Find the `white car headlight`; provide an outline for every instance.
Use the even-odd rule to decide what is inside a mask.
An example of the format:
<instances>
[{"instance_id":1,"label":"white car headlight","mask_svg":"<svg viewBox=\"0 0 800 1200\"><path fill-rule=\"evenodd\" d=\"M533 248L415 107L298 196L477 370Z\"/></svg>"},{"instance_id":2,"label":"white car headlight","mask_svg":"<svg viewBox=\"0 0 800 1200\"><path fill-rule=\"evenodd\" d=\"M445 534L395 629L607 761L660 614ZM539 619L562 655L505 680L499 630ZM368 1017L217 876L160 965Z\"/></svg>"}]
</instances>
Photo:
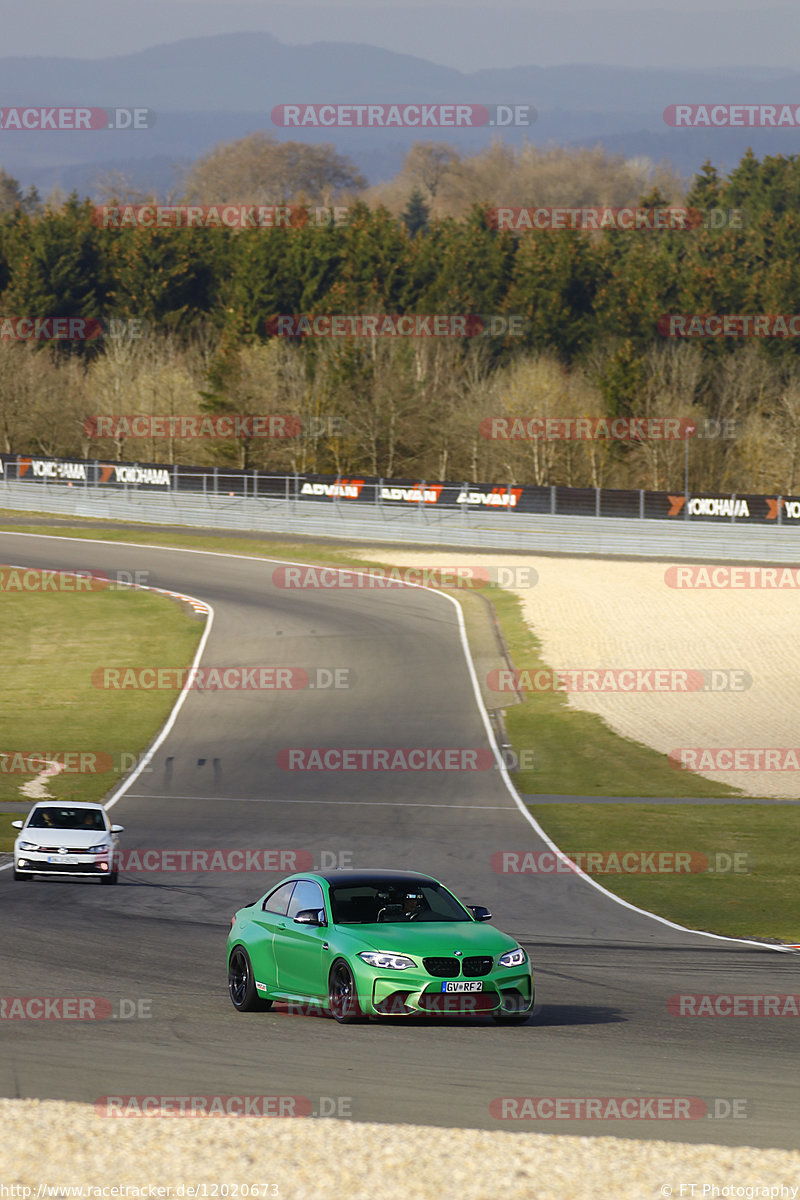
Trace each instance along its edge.
<instances>
[{"instance_id":1,"label":"white car headlight","mask_svg":"<svg viewBox=\"0 0 800 1200\"><path fill-rule=\"evenodd\" d=\"M357 956L370 965L380 969L401 970L417 966L412 959L406 956L385 952L373 952L362 952Z\"/></svg>"},{"instance_id":2,"label":"white car headlight","mask_svg":"<svg viewBox=\"0 0 800 1200\"><path fill-rule=\"evenodd\" d=\"M19 850L26 851L35 851L39 849L38 845L34 843L26 841L21 841L18 846Z\"/></svg>"},{"instance_id":3,"label":"white car headlight","mask_svg":"<svg viewBox=\"0 0 800 1200\"><path fill-rule=\"evenodd\" d=\"M504 967L517 967L523 965L527 960L527 954L520 946L515 949L507 952L500 956L498 960L498 965Z\"/></svg>"},{"instance_id":4,"label":"white car headlight","mask_svg":"<svg viewBox=\"0 0 800 1200\"><path fill-rule=\"evenodd\" d=\"M109 852L111 848L106 842L101 844L89 847L85 852L88 853L98 853Z\"/></svg>"}]
</instances>

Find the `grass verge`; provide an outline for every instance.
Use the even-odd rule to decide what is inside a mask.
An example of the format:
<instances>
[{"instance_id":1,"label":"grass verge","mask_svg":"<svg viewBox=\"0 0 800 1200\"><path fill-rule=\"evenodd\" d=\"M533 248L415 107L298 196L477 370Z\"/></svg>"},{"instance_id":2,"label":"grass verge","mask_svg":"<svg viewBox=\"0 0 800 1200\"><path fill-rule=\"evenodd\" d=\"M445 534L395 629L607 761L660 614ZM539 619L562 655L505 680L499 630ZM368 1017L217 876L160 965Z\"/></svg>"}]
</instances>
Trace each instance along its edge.
<instances>
[{"instance_id":1,"label":"grass verge","mask_svg":"<svg viewBox=\"0 0 800 1200\"><path fill-rule=\"evenodd\" d=\"M155 665L180 668L190 665L205 624L174 600L144 591L109 589L83 593L49 592L3 593L0 638L3 688L0 703L1 753L14 756L44 756L67 762L67 769L47 779L44 787L54 798L100 800L149 744L175 704L177 691L133 689L115 692L113 715L110 719L108 693L91 682L95 668L112 665ZM38 769L20 757L1 757L0 762L0 801L32 802L19 792L22 785L36 777Z\"/></svg>"},{"instance_id":2,"label":"grass verge","mask_svg":"<svg viewBox=\"0 0 800 1200\"><path fill-rule=\"evenodd\" d=\"M27 814L27 809L19 811L3 811L0 815L0 853L5 852L10 853L13 849L14 840L17 835L18 831L12 827L12 820L23 819Z\"/></svg>"},{"instance_id":3,"label":"grass verge","mask_svg":"<svg viewBox=\"0 0 800 1200\"><path fill-rule=\"evenodd\" d=\"M569 805L530 809L534 816L566 853L593 851L618 855L651 851L694 854L697 871L677 874L670 867L659 873L590 873L609 891L634 904L685 926L734 937L775 939L792 944L800 943L800 906L793 881L797 858L791 831L797 820L797 809L778 806L748 805L703 807L644 804L640 805ZM702 855L709 861L703 870Z\"/></svg>"}]
</instances>

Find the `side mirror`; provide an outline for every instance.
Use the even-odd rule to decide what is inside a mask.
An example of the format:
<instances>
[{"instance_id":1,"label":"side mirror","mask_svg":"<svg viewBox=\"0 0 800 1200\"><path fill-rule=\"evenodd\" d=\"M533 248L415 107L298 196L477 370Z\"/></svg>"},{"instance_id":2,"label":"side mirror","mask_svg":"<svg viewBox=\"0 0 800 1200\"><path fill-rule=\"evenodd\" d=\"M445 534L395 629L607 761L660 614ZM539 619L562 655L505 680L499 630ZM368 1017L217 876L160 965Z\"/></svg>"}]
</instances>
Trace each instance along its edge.
<instances>
[{"instance_id":1,"label":"side mirror","mask_svg":"<svg viewBox=\"0 0 800 1200\"><path fill-rule=\"evenodd\" d=\"M321 910L316 910L308 909L299 911L294 918L294 922L298 924L310 926L321 926L325 924L324 919L320 920Z\"/></svg>"},{"instance_id":2,"label":"side mirror","mask_svg":"<svg viewBox=\"0 0 800 1200\"><path fill-rule=\"evenodd\" d=\"M476 920L480 922L485 922L491 920L492 914L490 910L484 906L476 905L469 905L468 907L473 914Z\"/></svg>"},{"instance_id":3,"label":"side mirror","mask_svg":"<svg viewBox=\"0 0 800 1200\"><path fill-rule=\"evenodd\" d=\"M111 825L111 832L115 834L120 833L124 831L124 826L118 825Z\"/></svg>"},{"instance_id":4,"label":"side mirror","mask_svg":"<svg viewBox=\"0 0 800 1200\"><path fill-rule=\"evenodd\" d=\"M19 829L22 829L24 826L24 821L20 820L15 820L11 822L12 827Z\"/></svg>"}]
</instances>

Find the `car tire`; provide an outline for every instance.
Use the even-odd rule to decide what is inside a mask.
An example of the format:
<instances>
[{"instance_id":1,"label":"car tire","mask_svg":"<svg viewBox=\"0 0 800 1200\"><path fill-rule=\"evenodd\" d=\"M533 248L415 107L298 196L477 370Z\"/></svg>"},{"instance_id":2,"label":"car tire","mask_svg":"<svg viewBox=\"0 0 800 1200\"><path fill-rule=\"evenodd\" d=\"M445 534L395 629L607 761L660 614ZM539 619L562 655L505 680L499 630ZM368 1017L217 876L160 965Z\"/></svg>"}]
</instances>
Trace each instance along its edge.
<instances>
[{"instance_id":1,"label":"car tire","mask_svg":"<svg viewBox=\"0 0 800 1200\"><path fill-rule=\"evenodd\" d=\"M347 962L342 959L337 959L332 966L329 977L329 990L328 1005L331 1016L340 1024L355 1023L364 1020L364 1015L359 1004L356 985L352 970Z\"/></svg>"},{"instance_id":2,"label":"car tire","mask_svg":"<svg viewBox=\"0 0 800 1200\"><path fill-rule=\"evenodd\" d=\"M522 1024L528 1021L533 1014L534 1007L535 993L531 997L531 1004L522 1011L514 1010L506 1010L502 1009L493 1011L491 1014L496 1023L504 1025L513 1024Z\"/></svg>"},{"instance_id":3,"label":"car tire","mask_svg":"<svg viewBox=\"0 0 800 1200\"><path fill-rule=\"evenodd\" d=\"M233 1006L240 1012L267 1011L272 1008L272 1001L262 998L257 992L251 960L243 946L235 946L231 953L228 970L228 991Z\"/></svg>"},{"instance_id":4,"label":"car tire","mask_svg":"<svg viewBox=\"0 0 800 1200\"><path fill-rule=\"evenodd\" d=\"M100 877L103 885L114 885L118 883L118 872L114 871Z\"/></svg>"},{"instance_id":5,"label":"car tire","mask_svg":"<svg viewBox=\"0 0 800 1200\"><path fill-rule=\"evenodd\" d=\"M13 880L18 881L30 881L34 877L32 873L24 872L18 872L15 867L13 870Z\"/></svg>"}]
</instances>

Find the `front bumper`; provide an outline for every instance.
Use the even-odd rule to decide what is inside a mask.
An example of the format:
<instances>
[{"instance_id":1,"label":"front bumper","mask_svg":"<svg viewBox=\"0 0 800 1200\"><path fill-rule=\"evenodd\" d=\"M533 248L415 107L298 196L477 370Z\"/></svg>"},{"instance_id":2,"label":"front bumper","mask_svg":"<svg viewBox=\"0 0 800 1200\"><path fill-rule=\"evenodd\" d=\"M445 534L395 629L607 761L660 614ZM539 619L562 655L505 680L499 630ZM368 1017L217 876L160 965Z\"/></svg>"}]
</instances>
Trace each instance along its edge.
<instances>
[{"instance_id":1,"label":"front bumper","mask_svg":"<svg viewBox=\"0 0 800 1200\"><path fill-rule=\"evenodd\" d=\"M21 874L61 875L91 877L109 876L116 864L111 862L111 855L89 854L77 852L60 855L56 855L50 852L28 851L16 851L14 858L14 866L16 871ZM55 858L63 861L50 861Z\"/></svg>"},{"instance_id":2,"label":"front bumper","mask_svg":"<svg viewBox=\"0 0 800 1200\"><path fill-rule=\"evenodd\" d=\"M482 983L482 990L475 992L442 992L442 984L449 981L410 971L392 973L394 977L380 975L371 979L371 990L364 988L360 997L362 1010L377 1016L392 1016L417 1014L463 1016L472 1016L496 1012L500 1010L522 1012L532 1008L533 998L532 972L501 968L503 972L495 971L475 982Z\"/></svg>"}]
</instances>

